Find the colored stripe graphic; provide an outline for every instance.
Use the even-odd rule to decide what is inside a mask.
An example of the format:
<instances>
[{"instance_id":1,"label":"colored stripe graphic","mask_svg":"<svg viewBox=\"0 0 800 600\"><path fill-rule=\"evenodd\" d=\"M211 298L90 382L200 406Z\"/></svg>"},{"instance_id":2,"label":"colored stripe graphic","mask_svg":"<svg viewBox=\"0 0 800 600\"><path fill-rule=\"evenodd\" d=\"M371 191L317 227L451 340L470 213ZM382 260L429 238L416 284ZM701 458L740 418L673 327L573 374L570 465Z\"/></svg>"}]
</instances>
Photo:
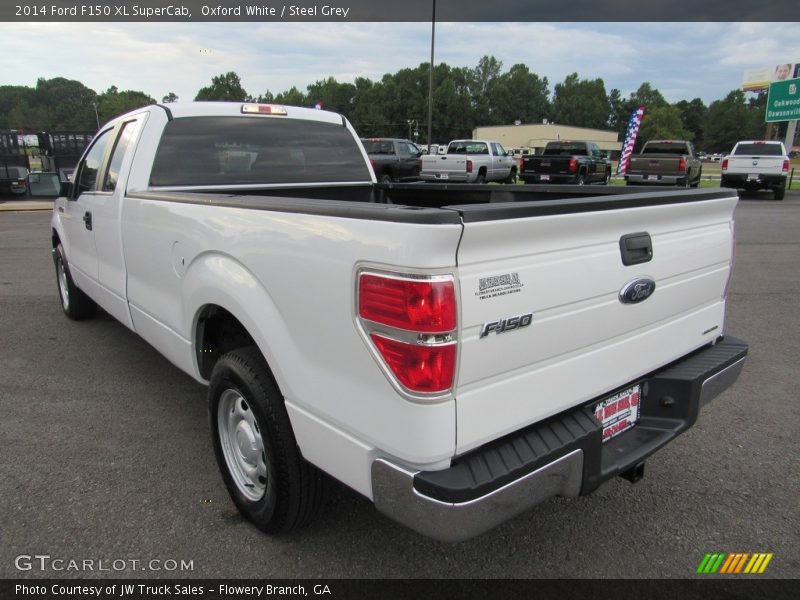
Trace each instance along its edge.
<instances>
[{"instance_id":1,"label":"colored stripe graphic","mask_svg":"<svg viewBox=\"0 0 800 600\"><path fill-rule=\"evenodd\" d=\"M706 553L695 573L702 574L759 574L763 573L775 554L772 553Z\"/></svg>"}]
</instances>

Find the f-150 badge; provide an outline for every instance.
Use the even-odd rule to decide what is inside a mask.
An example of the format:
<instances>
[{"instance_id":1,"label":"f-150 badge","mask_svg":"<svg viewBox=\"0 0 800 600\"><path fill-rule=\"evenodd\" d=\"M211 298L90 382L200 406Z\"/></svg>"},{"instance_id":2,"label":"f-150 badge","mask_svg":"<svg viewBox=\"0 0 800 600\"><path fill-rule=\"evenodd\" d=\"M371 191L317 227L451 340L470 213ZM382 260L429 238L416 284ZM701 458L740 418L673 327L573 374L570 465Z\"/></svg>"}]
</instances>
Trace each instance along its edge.
<instances>
[{"instance_id":1,"label":"f-150 badge","mask_svg":"<svg viewBox=\"0 0 800 600\"><path fill-rule=\"evenodd\" d=\"M487 322L482 326L479 338L483 338L492 333L501 334L528 326L532 323L533 317L533 313L527 313L525 314L506 318L495 321Z\"/></svg>"},{"instance_id":2,"label":"f-150 badge","mask_svg":"<svg viewBox=\"0 0 800 600\"><path fill-rule=\"evenodd\" d=\"M632 304L641 302L649 298L653 293L656 287L656 283L652 279L646 278L641 278L630 282L623 287L619 294L619 301L626 304Z\"/></svg>"}]
</instances>

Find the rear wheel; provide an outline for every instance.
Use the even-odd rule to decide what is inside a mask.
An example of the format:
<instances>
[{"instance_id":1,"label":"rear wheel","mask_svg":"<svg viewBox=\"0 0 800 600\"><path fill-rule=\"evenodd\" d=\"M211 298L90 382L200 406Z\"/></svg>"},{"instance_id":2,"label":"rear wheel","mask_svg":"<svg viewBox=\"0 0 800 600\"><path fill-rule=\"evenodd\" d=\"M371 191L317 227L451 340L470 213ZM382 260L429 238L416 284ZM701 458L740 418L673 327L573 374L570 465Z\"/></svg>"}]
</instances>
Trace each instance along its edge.
<instances>
[{"instance_id":1,"label":"rear wheel","mask_svg":"<svg viewBox=\"0 0 800 600\"><path fill-rule=\"evenodd\" d=\"M58 288L62 309L66 316L74 320L84 320L94 315L96 311L96 303L80 289L75 284L71 276L69 268L63 248L63 246L59 243L54 251L55 264Z\"/></svg>"},{"instance_id":2,"label":"rear wheel","mask_svg":"<svg viewBox=\"0 0 800 600\"><path fill-rule=\"evenodd\" d=\"M251 346L234 350L222 356L214 366L209 387L209 415L216 458L229 493L240 512L260 529L269 533L282 533L302 525L319 513L327 494L328 481L325 475L301 456L282 397L258 348Z\"/></svg>"},{"instance_id":3,"label":"rear wheel","mask_svg":"<svg viewBox=\"0 0 800 600\"><path fill-rule=\"evenodd\" d=\"M517 182L517 173L516 169L512 169L510 173L508 178L505 181L506 184L516 184Z\"/></svg>"},{"instance_id":4,"label":"rear wheel","mask_svg":"<svg viewBox=\"0 0 800 600\"><path fill-rule=\"evenodd\" d=\"M786 191L785 184L783 186L777 187L773 189L774 197L775 200L783 200L785 195L785 189Z\"/></svg>"},{"instance_id":5,"label":"rear wheel","mask_svg":"<svg viewBox=\"0 0 800 600\"><path fill-rule=\"evenodd\" d=\"M575 185L584 185L585 183L585 179L583 174L579 174L576 179L575 181Z\"/></svg>"},{"instance_id":6,"label":"rear wheel","mask_svg":"<svg viewBox=\"0 0 800 600\"><path fill-rule=\"evenodd\" d=\"M481 171L477 176L475 183L480 184L484 184L486 181L486 177L485 173Z\"/></svg>"},{"instance_id":7,"label":"rear wheel","mask_svg":"<svg viewBox=\"0 0 800 600\"><path fill-rule=\"evenodd\" d=\"M603 182L602 181L603 185L610 185L611 177L611 170L607 170Z\"/></svg>"},{"instance_id":8,"label":"rear wheel","mask_svg":"<svg viewBox=\"0 0 800 600\"><path fill-rule=\"evenodd\" d=\"M383 174L382 174L379 180L380 183L391 183L392 179L390 175L385 173Z\"/></svg>"}]
</instances>

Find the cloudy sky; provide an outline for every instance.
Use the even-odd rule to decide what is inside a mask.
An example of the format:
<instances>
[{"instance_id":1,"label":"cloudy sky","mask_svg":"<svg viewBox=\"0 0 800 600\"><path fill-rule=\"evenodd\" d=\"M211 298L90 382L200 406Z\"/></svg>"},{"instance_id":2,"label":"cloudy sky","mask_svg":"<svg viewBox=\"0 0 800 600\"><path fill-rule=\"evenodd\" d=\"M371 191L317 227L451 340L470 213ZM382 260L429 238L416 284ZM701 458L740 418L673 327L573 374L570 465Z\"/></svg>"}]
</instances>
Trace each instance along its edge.
<instances>
[{"instance_id":1,"label":"cloudy sky","mask_svg":"<svg viewBox=\"0 0 800 600\"><path fill-rule=\"evenodd\" d=\"M0 85L35 85L37 78L65 77L79 80L99 93L114 84L120 89L142 90L158 100L171 91L188 101L216 75L232 70L239 74L245 89L252 95L286 90L294 85L304 91L308 84L329 76L351 83L358 75L378 80L383 74L429 61L431 23L0 23ZM800 23L436 23L436 61L455 66L475 67L480 57L489 53L503 62L504 70L516 63L525 63L532 71L548 78L551 87L575 70L581 78L603 77L607 90L618 88L626 95L648 80L671 101L699 97L707 103L721 98L741 84L743 70L788 62L800 62Z\"/></svg>"}]
</instances>

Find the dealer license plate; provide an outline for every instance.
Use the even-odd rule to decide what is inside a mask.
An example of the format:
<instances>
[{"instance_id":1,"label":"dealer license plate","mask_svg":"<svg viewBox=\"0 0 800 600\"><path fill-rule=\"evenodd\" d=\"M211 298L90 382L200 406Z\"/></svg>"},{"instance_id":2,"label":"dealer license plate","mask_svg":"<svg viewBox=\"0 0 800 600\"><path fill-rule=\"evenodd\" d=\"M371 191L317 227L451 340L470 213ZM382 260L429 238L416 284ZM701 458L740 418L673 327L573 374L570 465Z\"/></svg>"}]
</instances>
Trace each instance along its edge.
<instances>
[{"instance_id":1,"label":"dealer license plate","mask_svg":"<svg viewBox=\"0 0 800 600\"><path fill-rule=\"evenodd\" d=\"M597 419L601 424L603 429L603 443L633 427L640 417L641 385L637 384L606 399L594 406L594 412Z\"/></svg>"},{"instance_id":2,"label":"dealer license plate","mask_svg":"<svg viewBox=\"0 0 800 600\"><path fill-rule=\"evenodd\" d=\"M441 173L436 176L440 179L445 179L445 180L449 178L449 174L445 173Z\"/></svg>"},{"instance_id":3,"label":"dealer license plate","mask_svg":"<svg viewBox=\"0 0 800 600\"><path fill-rule=\"evenodd\" d=\"M543 181L548 181L550 180L550 176L548 175L540 175L540 180Z\"/></svg>"},{"instance_id":4,"label":"dealer license plate","mask_svg":"<svg viewBox=\"0 0 800 600\"><path fill-rule=\"evenodd\" d=\"M757 174L748 174L747 179L750 181L756 181L759 179L759 175Z\"/></svg>"},{"instance_id":5,"label":"dealer license plate","mask_svg":"<svg viewBox=\"0 0 800 600\"><path fill-rule=\"evenodd\" d=\"M650 175L646 178L651 181L656 181L658 180L658 176L656 175Z\"/></svg>"}]
</instances>

